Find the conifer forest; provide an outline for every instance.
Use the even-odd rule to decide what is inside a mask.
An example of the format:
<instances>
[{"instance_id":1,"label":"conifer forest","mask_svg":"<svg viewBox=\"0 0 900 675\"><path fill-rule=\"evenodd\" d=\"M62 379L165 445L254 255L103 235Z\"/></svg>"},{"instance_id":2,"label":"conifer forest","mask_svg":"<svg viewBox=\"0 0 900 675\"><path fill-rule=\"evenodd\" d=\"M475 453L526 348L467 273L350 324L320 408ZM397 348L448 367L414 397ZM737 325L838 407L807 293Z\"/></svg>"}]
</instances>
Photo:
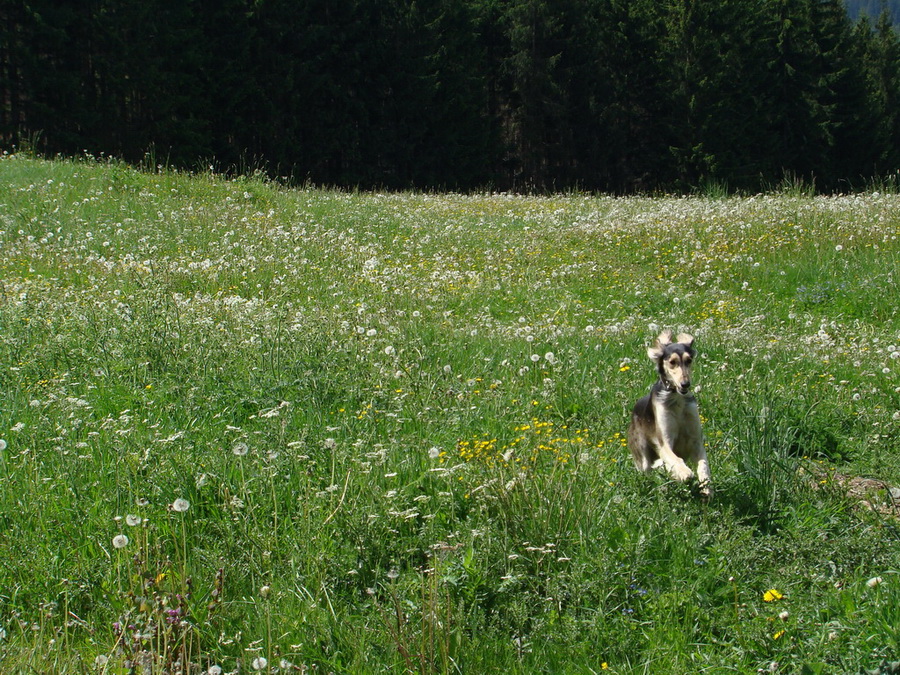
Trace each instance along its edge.
<instances>
[{"instance_id":1,"label":"conifer forest","mask_svg":"<svg viewBox=\"0 0 900 675\"><path fill-rule=\"evenodd\" d=\"M795 179L823 191L847 191L896 177L900 162L900 39L891 21L894 4L852 3L851 13L842 0L102 0L14 0L0 6L0 145L6 149L28 147L44 155L105 155L152 166L243 172L257 170L303 183L361 188L543 191L579 189L621 193L710 189L758 191Z\"/></svg>"}]
</instances>

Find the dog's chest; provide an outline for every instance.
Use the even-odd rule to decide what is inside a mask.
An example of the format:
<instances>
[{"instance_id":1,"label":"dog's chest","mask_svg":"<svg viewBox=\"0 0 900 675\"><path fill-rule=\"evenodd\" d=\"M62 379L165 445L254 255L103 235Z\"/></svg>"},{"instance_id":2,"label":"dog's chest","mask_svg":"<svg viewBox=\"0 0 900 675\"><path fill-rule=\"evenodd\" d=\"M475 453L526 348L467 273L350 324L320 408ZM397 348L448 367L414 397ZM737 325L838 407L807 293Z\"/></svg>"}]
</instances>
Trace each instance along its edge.
<instances>
[{"instance_id":1,"label":"dog's chest","mask_svg":"<svg viewBox=\"0 0 900 675\"><path fill-rule=\"evenodd\" d=\"M692 397L686 397L667 392L654 398L653 403L655 416L661 431L670 437L670 441L678 441L691 442L700 432L699 410L696 399Z\"/></svg>"}]
</instances>

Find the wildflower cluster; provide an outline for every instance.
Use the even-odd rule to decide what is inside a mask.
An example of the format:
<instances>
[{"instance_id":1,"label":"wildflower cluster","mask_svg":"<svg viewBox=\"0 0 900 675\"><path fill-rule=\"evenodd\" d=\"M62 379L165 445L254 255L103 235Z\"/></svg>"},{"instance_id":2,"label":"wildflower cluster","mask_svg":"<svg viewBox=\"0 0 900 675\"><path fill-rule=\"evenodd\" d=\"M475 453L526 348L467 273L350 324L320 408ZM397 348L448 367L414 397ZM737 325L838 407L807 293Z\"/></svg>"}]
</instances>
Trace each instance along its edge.
<instances>
[{"instance_id":1,"label":"wildflower cluster","mask_svg":"<svg viewBox=\"0 0 900 675\"><path fill-rule=\"evenodd\" d=\"M503 443L498 443L498 438L482 435L458 441L456 450L459 459L465 462L479 463L489 467L503 467L530 470L546 462L553 464L566 465L576 460L588 461L594 458L616 462L622 449L626 447L625 436L620 432L615 432L607 438L595 439L588 428L571 428L567 425L560 425L553 421L532 418L529 422L513 427L511 438ZM441 463L447 458L441 455Z\"/></svg>"}]
</instances>

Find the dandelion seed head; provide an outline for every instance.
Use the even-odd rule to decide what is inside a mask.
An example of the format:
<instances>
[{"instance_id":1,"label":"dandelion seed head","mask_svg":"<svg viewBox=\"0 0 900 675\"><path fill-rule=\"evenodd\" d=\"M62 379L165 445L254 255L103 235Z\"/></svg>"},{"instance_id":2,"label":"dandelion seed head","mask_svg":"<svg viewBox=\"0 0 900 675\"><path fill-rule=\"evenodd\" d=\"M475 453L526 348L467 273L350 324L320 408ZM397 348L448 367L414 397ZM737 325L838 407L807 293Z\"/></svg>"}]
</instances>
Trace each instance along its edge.
<instances>
[{"instance_id":1,"label":"dandelion seed head","mask_svg":"<svg viewBox=\"0 0 900 675\"><path fill-rule=\"evenodd\" d=\"M884 581L882 577L874 577L867 580L866 585L870 588L874 588L882 584Z\"/></svg>"},{"instance_id":2,"label":"dandelion seed head","mask_svg":"<svg viewBox=\"0 0 900 675\"><path fill-rule=\"evenodd\" d=\"M2 451L6 449L7 447L7 443L4 439L0 439L0 451Z\"/></svg>"},{"instance_id":3,"label":"dandelion seed head","mask_svg":"<svg viewBox=\"0 0 900 675\"><path fill-rule=\"evenodd\" d=\"M246 443L242 442L237 442L232 448L232 453L236 456L242 457L247 455L249 451L249 447Z\"/></svg>"},{"instance_id":4,"label":"dandelion seed head","mask_svg":"<svg viewBox=\"0 0 900 675\"><path fill-rule=\"evenodd\" d=\"M260 656L253 659L252 664L253 669L259 671L266 669L268 665L268 660L264 657Z\"/></svg>"},{"instance_id":5,"label":"dandelion seed head","mask_svg":"<svg viewBox=\"0 0 900 675\"><path fill-rule=\"evenodd\" d=\"M139 516L131 514L127 514L125 518L125 523L131 527L139 526L142 522L142 518Z\"/></svg>"},{"instance_id":6,"label":"dandelion seed head","mask_svg":"<svg viewBox=\"0 0 900 675\"><path fill-rule=\"evenodd\" d=\"M176 512L182 513L187 512L190 507L189 501L183 498L177 498L171 505L171 509Z\"/></svg>"},{"instance_id":7,"label":"dandelion seed head","mask_svg":"<svg viewBox=\"0 0 900 675\"><path fill-rule=\"evenodd\" d=\"M119 534L112 538L112 544L115 549L120 549L124 548L128 545L129 541L127 536L123 534Z\"/></svg>"}]
</instances>

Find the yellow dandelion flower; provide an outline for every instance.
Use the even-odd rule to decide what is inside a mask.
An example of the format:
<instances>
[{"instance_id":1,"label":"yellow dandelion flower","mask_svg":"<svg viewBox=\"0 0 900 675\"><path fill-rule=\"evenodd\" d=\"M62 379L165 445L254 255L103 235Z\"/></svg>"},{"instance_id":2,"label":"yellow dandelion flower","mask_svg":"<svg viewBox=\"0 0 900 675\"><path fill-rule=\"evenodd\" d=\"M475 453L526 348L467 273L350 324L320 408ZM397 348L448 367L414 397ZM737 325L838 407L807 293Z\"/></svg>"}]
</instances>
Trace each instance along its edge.
<instances>
[{"instance_id":1,"label":"yellow dandelion flower","mask_svg":"<svg viewBox=\"0 0 900 675\"><path fill-rule=\"evenodd\" d=\"M773 602L783 599L783 594L775 589L771 589L767 591L763 596L764 602Z\"/></svg>"}]
</instances>

